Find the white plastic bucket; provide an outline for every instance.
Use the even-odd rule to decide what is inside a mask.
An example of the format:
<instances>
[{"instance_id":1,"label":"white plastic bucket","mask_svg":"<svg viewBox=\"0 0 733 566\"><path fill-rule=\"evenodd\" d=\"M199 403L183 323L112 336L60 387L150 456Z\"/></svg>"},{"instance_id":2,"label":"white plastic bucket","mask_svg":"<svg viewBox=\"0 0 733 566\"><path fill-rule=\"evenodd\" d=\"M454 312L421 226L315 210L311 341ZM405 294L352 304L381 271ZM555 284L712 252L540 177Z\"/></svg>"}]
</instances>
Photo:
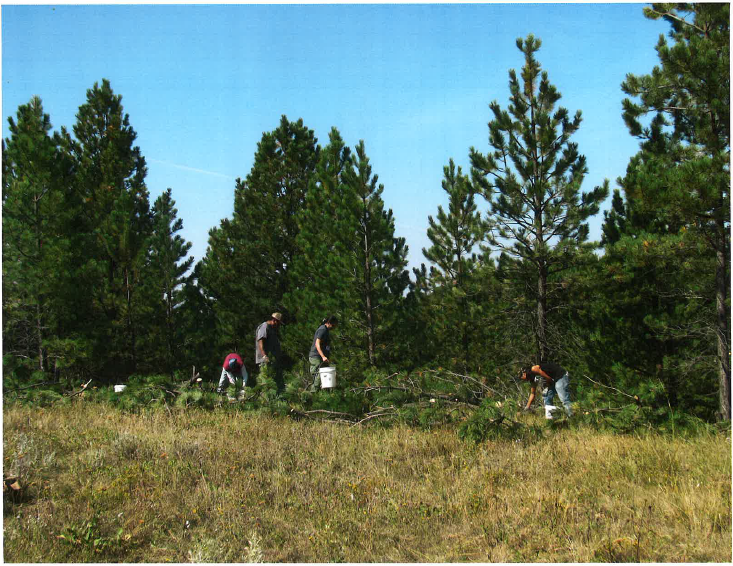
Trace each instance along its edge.
<instances>
[{"instance_id":1,"label":"white plastic bucket","mask_svg":"<svg viewBox=\"0 0 733 566\"><path fill-rule=\"evenodd\" d=\"M126 385L115 385L114 388L115 393L119 393L123 392L126 387Z\"/></svg>"},{"instance_id":2,"label":"white plastic bucket","mask_svg":"<svg viewBox=\"0 0 733 566\"><path fill-rule=\"evenodd\" d=\"M324 389L330 388L334 388L336 384L336 368L332 367L323 367L319 369L319 373L321 382L321 388Z\"/></svg>"},{"instance_id":3,"label":"white plastic bucket","mask_svg":"<svg viewBox=\"0 0 733 566\"><path fill-rule=\"evenodd\" d=\"M546 419L552 420L553 418L552 412L558 409L557 408L557 407L553 405L546 405L544 406L545 410L545 415Z\"/></svg>"}]
</instances>

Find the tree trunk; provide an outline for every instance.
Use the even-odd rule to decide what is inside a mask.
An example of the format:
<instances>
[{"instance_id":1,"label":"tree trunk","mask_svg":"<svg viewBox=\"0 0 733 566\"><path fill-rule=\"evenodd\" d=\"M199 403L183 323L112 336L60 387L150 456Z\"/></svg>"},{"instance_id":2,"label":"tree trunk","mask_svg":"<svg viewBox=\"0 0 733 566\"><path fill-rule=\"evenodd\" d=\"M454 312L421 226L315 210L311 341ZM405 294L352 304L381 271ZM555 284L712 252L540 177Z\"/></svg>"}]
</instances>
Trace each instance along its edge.
<instances>
[{"instance_id":1,"label":"tree trunk","mask_svg":"<svg viewBox=\"0 0 733 566\"><path fill-rule=\"evenodd\" d=\"M173 376L173 349L174 351L173 342L173 319L172 290L172 286L169 285L166 291L166 346L167 350L166 355L166 361L167 369L171 376Z\"/></svg>"},{"instance_id":2,"label":"tree trunk","mask_svg":"<svg viewBox=\"0 0 733 566\"><path fill-rule=\"evenodd\" d=\"M40 303L40 298L38 298L36 304L36 327L38 347L38 351L39 369L41 372L45 371L43 339L42 310Z\"/></svg>"},{"instance_id":3,"label":"tree trunk","mask_svg":"<svg viewBox=\"0 0 733 566\"><path fill-rule=\"evenodd\" d=\"M539 265L538 282L537 317L537 331L538 363L547 361L547 350L546 323L547 301L547 271L544 264L541 260Z\"/></svg>"},{"instance_id":4,"label":"tree trunk","mask_svg":"<svg viewBox=\"0 0 733 566\"><path fill-rule=\"evenodd\" d=\"M364 277L365 306L367 323L367 349L370 366L375 366L374 326L372 308L372 303L371 288L372 284L371 277L371 268L369 254L369 243L368 239L367 226L365 221L364 226L365 231L364 238L364 250L365 254Z\"/></svg>"},{"instance_id":5,"label":"tree trunk","mask_svg":"<svg viewBox=\"0 0 733 566\"><path fill-rule=\"evenodd\" d=\"M724 250L728 247L724 245L719 247L716 253L717 258L716 279L717 327L717 345L719 361L719 419L731 421L731 388L730 343L728 324L728 311L726 307L726 300L729 295L728 287L729 283L727 271L727 255ZM721 237L725 242L725 234Z\"/></svg>"},{"instance_id":6,"label":"tree trunk","mask_svg":"<svg viewBox=\"0 0 733 566\"><path fill-rule=\"evenodd\" d=\"M43 342L43 322L42 317L43 309L41 303L40 293L36 295L36 325L39 371L45 372L45 366ZM37 253L39 262L42 256L42 247L43 245L40 212L40 205L39 203L41 196L34 197L35 230Z\"/></svg>"},{"instance_id":7,"label":"tree trunk","mask_svg":"<svg viewBox=\"0 0 733 566\"><path fill-rule=\"evenodd\" d=\"M130 272L129 267L125 267L125 274L126 297L127 305L127 320L128 332L130 343L130 353L132 366L131 370L134 372L137 368L136 347L136 337L134 324L132 318L132 285L130 281Z\"/></svg>"}]
</instances>

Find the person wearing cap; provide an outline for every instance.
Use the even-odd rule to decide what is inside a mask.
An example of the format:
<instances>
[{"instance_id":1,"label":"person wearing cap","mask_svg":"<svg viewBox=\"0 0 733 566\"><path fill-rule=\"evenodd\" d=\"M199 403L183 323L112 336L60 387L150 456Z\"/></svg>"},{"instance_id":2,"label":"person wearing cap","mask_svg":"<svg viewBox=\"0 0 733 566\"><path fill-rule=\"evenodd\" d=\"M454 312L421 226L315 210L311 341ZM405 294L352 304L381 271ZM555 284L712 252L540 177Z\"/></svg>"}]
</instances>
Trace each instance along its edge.
<instances>
[{"instance_id":1,"label":"person wearing cap","mask_svg":"<svg viewBox=\"0 0 733 566\"><path fill-rule=\"evenodd\" d=\"M271 315L269 319L258 326L256 331L255 360L260 370L267 364L272 364L275 371L275 381L278 393L282 393L284 389L283 371L280 359L281 355L281 351L280 340L278 330L282 322L282 313L276 312Z\"/></svg>"},{"instance_id":2,"label":"person wearing cap","mask_svg":"<svg viewBox=\"0 0 733 566\"><path fill-rule=\"evenodd\" d=\"M241 378L242 386L241 394L243 394L248 381L248 373L245 367L242 359L240 355L236 353L229 353L224 361L222 372L217 389L218 394L224 393L227 381L236 388L236 380Z\"/></svg>"},{"instance_id":3,"label":"person wearing cap","mask_svg":"<svg viewBox=\"0 0 733 566\"><path fill-rule=\"evenodd\" d=\"M520 372L520 379L529 383L531 388L529 398L524 410L529 411L535 398L537 385L542 385L544 389L543 396L543 404L550 407L556 394L560 399L567 413L568 417L572 416L572 412L569 388L569 373L561 365L551 362L542 362L536 365L523 368Z\"/></svg>"},{"instance_id":4,"label":"person wearing cap","mask_svg":"<svg viewBox=\"0 0 733 566\"><path fill-rule=\"evenodd\" d=\"M330 330L338 325L338 319L334 316L329 316L322 320L321 326L316 330L309 355L310 369L313 380L313 382L309 389L310 391L314 391L321 386L319 369L323 366L328 366L330 353L331 343Z\"/></svg>"}]
</instances>

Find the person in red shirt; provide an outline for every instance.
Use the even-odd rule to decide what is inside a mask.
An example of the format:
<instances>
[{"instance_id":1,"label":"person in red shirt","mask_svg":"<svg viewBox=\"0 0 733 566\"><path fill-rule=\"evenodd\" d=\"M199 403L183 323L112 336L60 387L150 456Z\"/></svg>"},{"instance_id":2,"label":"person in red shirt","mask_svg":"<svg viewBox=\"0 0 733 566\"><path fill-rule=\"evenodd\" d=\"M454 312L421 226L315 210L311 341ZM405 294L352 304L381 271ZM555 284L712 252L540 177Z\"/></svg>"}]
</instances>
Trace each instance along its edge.
<instances>
[{"instance_id":1,"label":"person in red shirt","mask_svg":"<svg viewBox=\"0 0 733 566\"><path fill-rule=\"evenodd\" d=\"M231 353L224 359L223 367L217 390L218 393L225 393L225 385L227 381L236 388L236 383L237 379L241 379L242 387L242 396L248 380L248 373L245 367L242 359L240 355L236 353Z\"/></svg>"}]
</instances>

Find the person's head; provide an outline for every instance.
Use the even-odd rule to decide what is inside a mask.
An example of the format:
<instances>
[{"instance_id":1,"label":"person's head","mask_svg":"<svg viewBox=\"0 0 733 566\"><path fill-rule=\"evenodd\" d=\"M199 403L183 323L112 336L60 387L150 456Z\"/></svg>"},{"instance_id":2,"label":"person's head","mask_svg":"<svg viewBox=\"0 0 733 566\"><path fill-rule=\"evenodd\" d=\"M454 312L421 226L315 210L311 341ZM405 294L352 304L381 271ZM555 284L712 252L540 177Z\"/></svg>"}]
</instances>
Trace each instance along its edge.
<instances>
[{"instance_id":1,"label":"person's head","mask_svg":"<svg viewBox=\"0 0 733 566\"><path fill-rule=\"evenodd\" d=\"M521 368L519 374L519 379L526 381L531 380L533 376L533 372L530 365L528 365Z\"/></svg>"},{"instance_id":2,"label":"person's head","mask_svg":"<svg viewBox=\"0 0 733 566\"><path fill-rule=\"evenodd\" d=\"M278 312L274 313L273 312L268 322L272 325L277 326L279 326L284 323L282 323L282 314Z\"/></svg>"},{"instance_id":3,"label":"person's head","mask_svg":"<svg viewBox=\"0 0 733 566\"><path fill-rule=\"evenodd\" d=\"M329 329L334 327L338 325L338 320L336 316L331 315L323 319L322 324L326 325Z\"/></svg>"},{"instance_id":4,"label":"person's head","mask_svg":"<svg viewBox=\"0 0 733 566\"><path fill-rule=\"evenodd\" d=\"M239 370L240 369L240 365L238 361L233 358L229 360L228 365L228 370L234 372Z\"/></svg>"}]
</instances>

